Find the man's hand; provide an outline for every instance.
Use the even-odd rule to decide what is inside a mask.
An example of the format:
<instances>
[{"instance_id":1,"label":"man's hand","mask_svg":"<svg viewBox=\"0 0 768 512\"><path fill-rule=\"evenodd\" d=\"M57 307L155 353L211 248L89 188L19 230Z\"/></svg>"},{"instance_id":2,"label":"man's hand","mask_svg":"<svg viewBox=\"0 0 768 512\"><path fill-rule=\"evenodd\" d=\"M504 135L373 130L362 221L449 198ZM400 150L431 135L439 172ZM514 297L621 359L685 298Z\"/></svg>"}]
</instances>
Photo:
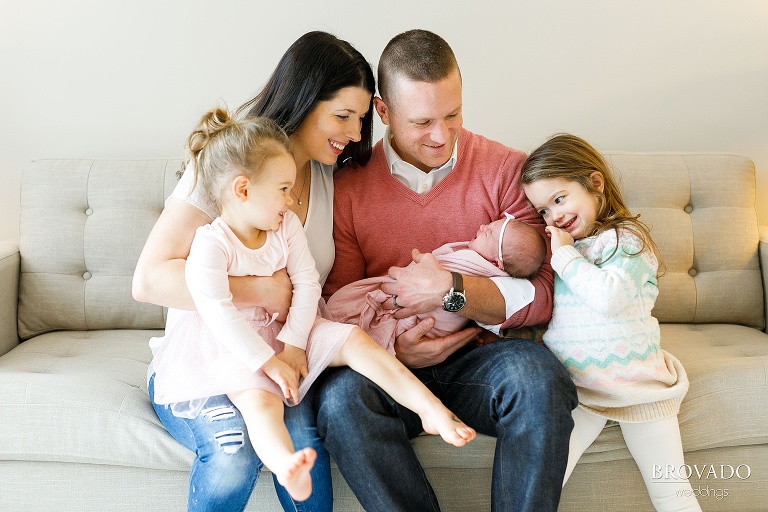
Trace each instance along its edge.
<instances>
[{"instance_id":1,"label":"man's hand","mask_svg":"<svg viewBox=\"0 0 768 512\"><path fill-rule=\"evenodd\" d=\"M561 247L567 245L574 245L574 240L570 234L561 229L554 226L546 226L546 231L551 240L551 248L552 254Z\"/></svg>"},{"instance_id":2,"label":"man's hand","mask_svg":"<svg viewBox=\"0 0 768 512\"><path fill-rule=\"evenodd\" d=\"M413 263L405 267L391 267L387 273L394 281L381 284L381 290L390 295L396 296L396 303L400 309L393 315L399 319L418 314L423 314L438 308L442 307L442 298L451 287L453 282L451 272L444 270L432 253L421 254L416 248L412 252ZM387 309L396 309L393 299L387 299L383 305Z\"/></svg>"},{"instance_id":3,"label":"man's hand","mask_svg":"<svg viewBox=\"0 0 768 512\"><path fill-rule=\"evenodd\" d=\"M482 346L502 339L504 339L489 330L481 329L481 331L474 341L477 345Z\"/></svg>"},{"instance_id":4,"label":"man's hand","mask_svg":"<svg viewBox=\"0 0 768 512\"><path fill-rule=\"evenodd\" d=\"M280 388L287 402L295 405L298 401L298 384L299 378L297 373L287 364L280 360L277 356L273 356L261 367L268 377L276 383Z\"/></svg>"},{"instance_id":5,"label":"man's hand","mask_svg":"<svg viewBox=\"0 0 768 512\"><path fill-rule=\"evenodd\" d=\"M478 327L470 327L445 337L432 339L423 336L434 326L434 319L428 318L421 321L414 327L404 332L395 339L395 351L398 359L405 365L412 368L420 368L440 363L457 350L475 339L482 330Z\"/></svg>"}]
</instances>

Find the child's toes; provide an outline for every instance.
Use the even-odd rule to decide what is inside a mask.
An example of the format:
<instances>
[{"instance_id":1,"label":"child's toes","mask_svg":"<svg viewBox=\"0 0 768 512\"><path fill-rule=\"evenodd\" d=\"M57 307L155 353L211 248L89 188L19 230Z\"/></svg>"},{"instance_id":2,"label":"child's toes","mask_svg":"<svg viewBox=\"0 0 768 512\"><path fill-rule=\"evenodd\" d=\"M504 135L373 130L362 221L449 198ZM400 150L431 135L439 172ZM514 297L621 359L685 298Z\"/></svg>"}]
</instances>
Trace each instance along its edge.
<instances>
[{"instance_id":1,"label":"child's toes","mask_svg":"<svg viewBox=\"0 0 768 512\"><path fill-rule=\"evenodd\" d=\"M470 441L476 437L476 431L470 427L467 426L463 427L459 427L456 432L464 439L467 441Z\"/></svg>"}]
</instances>

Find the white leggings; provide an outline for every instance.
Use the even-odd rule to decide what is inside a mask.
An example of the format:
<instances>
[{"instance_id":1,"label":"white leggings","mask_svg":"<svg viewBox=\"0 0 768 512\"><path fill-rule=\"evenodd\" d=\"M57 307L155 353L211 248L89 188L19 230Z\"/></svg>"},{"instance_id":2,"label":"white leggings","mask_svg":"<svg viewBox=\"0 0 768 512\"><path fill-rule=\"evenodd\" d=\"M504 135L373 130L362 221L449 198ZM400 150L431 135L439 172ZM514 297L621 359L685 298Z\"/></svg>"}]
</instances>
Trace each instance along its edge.
<instances>
[{"instance_id":1,"label":"white leggings","mask_svg":"<svg viewBox=\"0 0 768 512\"><path fill-rule=\"evenodd\" d=\"M659 477L664 473L658 468L665 468L669 465L674 468L679 468L684 465L682 445L677 417L673 416L659 420L641 423L619 423L625 442L641 473L653 505L657 511L671 512L688 511L701 511L688 480L676 479L674 483ZM600 434L607 422L605 418L589 412L580 406L573 410L574 428L570 437L569 456L563 486L568 479L581 456Z\"/></svg>"}]
</instances>

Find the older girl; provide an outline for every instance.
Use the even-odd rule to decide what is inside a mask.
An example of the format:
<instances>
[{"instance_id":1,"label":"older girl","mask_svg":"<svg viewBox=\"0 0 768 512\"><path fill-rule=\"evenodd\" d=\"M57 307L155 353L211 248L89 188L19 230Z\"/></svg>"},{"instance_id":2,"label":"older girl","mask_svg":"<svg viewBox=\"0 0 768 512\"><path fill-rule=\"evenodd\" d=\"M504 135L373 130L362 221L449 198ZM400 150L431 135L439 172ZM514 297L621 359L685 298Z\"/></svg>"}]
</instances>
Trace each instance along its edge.
<instances>
[{"instance_id":1,"label":"older girl","mask_svg":"<svg viewBox=\"0 0 768 512\"><path fill-rule=\"evenodd\" d=\"M583 453L599 435L608 419L618 421L627 445L639 468L655 508L662 511L700 511L688 480L669 481L660 478L654 468L681 467L684 463L677 413L688 388L688 378L679 360L661 348L658 322L651 314L658 292L657 284L659 261L658 251L645 224L629 211L605 161L585 140L566 134L553 137L533 152L525 163L522 174L523 189L531 202L544 218L552 250L551 264L556 273L553 315L543 341L567 368L577 387L580 406L573 410L574 428L571 436L565 482Z\"/></svg>"}]
</instances>

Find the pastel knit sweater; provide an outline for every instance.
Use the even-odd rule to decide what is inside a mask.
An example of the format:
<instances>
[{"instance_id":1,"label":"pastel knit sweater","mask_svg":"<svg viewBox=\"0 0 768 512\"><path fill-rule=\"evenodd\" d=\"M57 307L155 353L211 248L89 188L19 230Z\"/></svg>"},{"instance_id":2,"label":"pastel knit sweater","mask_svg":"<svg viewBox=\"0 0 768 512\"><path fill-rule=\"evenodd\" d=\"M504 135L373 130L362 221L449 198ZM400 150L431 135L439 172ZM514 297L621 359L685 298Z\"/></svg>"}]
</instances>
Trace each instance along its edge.
<instances>
[{"instance_id":1,"label":"pastel knit sweater","mask_svg":"<svg viewBox=\"0 0 768 512\"><path fill-rule=\"evenodd\" d=\"M650 250L641 251L641 239L623 228L619 232L619 249L609 258L616 245L617 231L610 229L598 236L577 240L573 246L563 246L553 253L551 264L556 273L553 317L544 336L544 343L566 367L577 387L580 405L590 411L610 419L626 422L646 422L675 415L688 388L688 378L679 360L661 348L658 322L651 314L658 292L656 275L658 262Z\"/></svg>"},{"instance_id":2,"label":"pastel knit sweater","mask_svg":"<svg viewBox=\"0 0 768 512\"><path fill-rule=\"evenodd\" d=\"M366 278L386 275L390 266L407 266L411 261L411 251L415 248L423 253L430 252L446 243L474 238L480 225L500 219L506 211L544 233L544 222L528 202L520 185L520 172L526 154L462 129L459 136L456 165L432 190L424 194L415 193L392 175L389 169L381 140L374 148L370 161L363 167L345 167L334 175L334 238L336 250L335 262L323 289L324 296L328 297L345 285ZM509 317L502 327L517 327L545 324L551 316L553 276L548 257L532 282L535 288L535 300Z\"/></svg>"}]
</instances>

